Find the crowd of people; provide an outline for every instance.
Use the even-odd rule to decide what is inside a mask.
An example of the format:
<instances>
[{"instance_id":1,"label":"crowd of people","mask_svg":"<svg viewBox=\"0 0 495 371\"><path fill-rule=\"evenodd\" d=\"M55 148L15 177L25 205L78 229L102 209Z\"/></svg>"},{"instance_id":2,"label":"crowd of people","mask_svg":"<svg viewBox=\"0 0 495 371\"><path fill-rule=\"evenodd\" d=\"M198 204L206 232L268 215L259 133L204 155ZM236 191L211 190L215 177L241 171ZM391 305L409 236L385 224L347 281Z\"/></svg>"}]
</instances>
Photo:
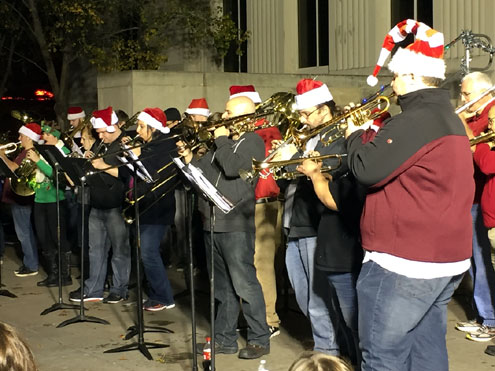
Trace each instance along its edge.
<instances>
[{"instance_id":1,"label":"crowd of people","mask_svg":"<svg viewBox=\"0 0 495 371\"><path fill-rule=\"evenodd\" d=\"M223 115L213 121L205 98L193 99L182 116L177 109L145 108L131 118L111 107L93 112L89 118L80 107L71 107L68 113L75 150L55 127L26 122L18 131L23 151L12 160L1 150L0 157L13 172L29 163L34 165L29 184L34 194L21 196L15 192L18 185L5 180L1 202L9 203L24 262L15 273L19 278L39 274L38 243L47 276L37 285L51 287L71 285L69 229L75 228L79 237L83 228L88 241L77 240L77 248L86 252L88 270L81 273L81 288L69 293L70 301L118 303L127 299L131 265L130 229L123 211L129 200L140 203L139 226L142 262L147 283L145 311L158 311L175 308L173 293L161 255L161 242L173 225L182 230L184 194L192 192L172 160L178 158L187 167L199 168L206 179L235 206L228 214L199 194L197 201L206 256L214 255L214 267L207 258L207 269L214 272L216 308L214 349L217 354L236 354L243 359L257 359L270 353L270 339L280 334L280 319L276 311L277 283L276 255L283 252L287 274L301 312L310 320L315 352L306 354L294 363L290 370L449 370L445 336L447 329L447 305L467 270L473 278L473 303L478 318L455 326L474 342L495 339L495 274L491 259L491 248L495 248L495 222L494 193L495 155L491 155L492 141L472 141L495 127L495 103L486 92L494 84L480 71L466 75L461 82L461 99L471 105L456 115L448 91L439 88L445 77L443 34L415 20L404 20L386 35L378 63L367 83L376 84L380 69L394 47L412 33L416 40L393 55L388 66L394 76L391 85L402 113L392 117L385 111L363 125L344 113L357 108L339 107L327 85L313 78L298 81L293 109L298 113L300 127L293 135L318 132L303 140L282 141L282 132L266 118L256 118L256 106L263 101L253 85L231 86ZM85 189L59 173L35 148L42 140L68 156L77 151L91 168ZM259 171L254 182L245 181L241 173L253 170L253 160L263 161L270 155L270 161L298 160L284 166L286 172L305 176L278 177L269 168ZM186 120L210 135L203 142L192 144L183 127ZM239 350L238 318L241 310L247 324L247 344ZM331 142L322 139L329 122L341 129ZM254 126L229 124L236 118L256 119ZM112 275L108 296L104 295L108 267ZM81 223L83 204L87 223ZM138 135L128 133L132 123Z\"/></svg>"}]
</instances>

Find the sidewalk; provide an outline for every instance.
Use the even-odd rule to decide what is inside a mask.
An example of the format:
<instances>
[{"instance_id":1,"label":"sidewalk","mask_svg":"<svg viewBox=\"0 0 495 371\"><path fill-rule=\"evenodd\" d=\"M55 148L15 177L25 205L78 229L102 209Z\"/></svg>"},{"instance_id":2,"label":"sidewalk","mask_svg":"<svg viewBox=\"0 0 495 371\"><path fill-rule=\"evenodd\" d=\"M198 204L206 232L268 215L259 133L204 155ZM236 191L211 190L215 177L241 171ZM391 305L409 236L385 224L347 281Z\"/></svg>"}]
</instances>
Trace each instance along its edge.
<instances>
[{"instance_id":1,"label":"sidewalk","mask_svg":"<svg viewBox=\"0 0 495 371\"><path fill-rule=\"evenodd\" d=\"M0 296L0 320L15 326L31 346L41 371L126 370L158 370L179 371L192 369L190 305L190 297L186 295L176 302L176 308L153 313L144 312L145 324L149 326L164 326L175 332L173 334L157 333L145 333L144 341L168 344L167 348L150 350L154 360L149 361L138 351L108 354L102 352L137 341L137 337L127 341L123 339L129 326L133 325L136 311L134 291L128 301L117 304L88 303L86 314L107 320L111 325L104 325L85 322L57 328L60 323L75 316L78 310L60 310L40 317L40 313L58 300L58 288L49 289L36 287L36 282L44 278L44 272L32 277L18 278L12 272L21 264L12 248L8 246L2 267L3 288L17 295L16 299ZM464 334L454 329L457 320L465 320L466 316L461 304L467 301L466 295L455 296L449 307L447 342L450 359L450 371L474 370L478 371L493 370L495 366L495 358L483 353L488 343L477 343L464 339ZM280 314L283 321L280 335L271 340L271 354L263 358L267 361L266 368L271 371L286 371L300 352L311 347L311 336L308 321L298 312L291 310ZM218 355L216 359L217 371L257 371L259 360L239 360L236 355ZM198 342L203 342L209 327L209 297L197 292L197 305L200 310L197 317L198 329ZM168 270L176 293L184 289L182 273ZM67 303L68 292L80 286L76 283L63 289L63 300ZM198 370L202 370L200 357L198 357ZM239 343L242 348L246 343L242 338ZM202 286L207 286L207 281L202 281Z\"/></svg>"}]
</instances>

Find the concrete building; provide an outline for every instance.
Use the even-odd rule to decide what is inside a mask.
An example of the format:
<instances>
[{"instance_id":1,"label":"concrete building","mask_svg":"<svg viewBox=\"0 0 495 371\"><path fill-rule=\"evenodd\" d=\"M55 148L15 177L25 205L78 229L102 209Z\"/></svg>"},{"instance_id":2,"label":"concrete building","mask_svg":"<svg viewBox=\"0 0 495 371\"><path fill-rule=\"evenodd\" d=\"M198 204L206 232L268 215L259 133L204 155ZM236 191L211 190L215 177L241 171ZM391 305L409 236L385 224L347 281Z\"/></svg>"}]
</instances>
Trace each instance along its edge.
<instances>
[{"instance_id":1,"label":"concrete building","mask_svg":"<svg viewBox=\"0 0 495 371\"><path fill-rule=\"evenodd\" d=\"M370 74L376 62L385 34L400 20L408 18L417 19L444 33L446 44L454 39L464 30L495 37L495 26L491 18L495 11L495 2L487 0L327 0L224 0L222 6L244 27L251 32L245 56L239 58L235 55L219 67L211 62L207 52L202 52L192 60L187 60L180 49L173 50L169 58L169 62L156 71L130 71L98 75L98 104L100 108L112 105L133 113L147 106L169 107L173 105L183 112L192 98L204 97L208 100L211 111L223 111L228 95L228 86L235 84L254 84L264 100L277 91L293 91L298 80L303 77L315 77L327 83L339 105L358 100L376 90L365 85L366 76ZM460 40L444 53L448 66L449 83L455 97L459 80L461 60L466 52ZM488 53L473 48L471 66L478 68L488 63ZM387 84L391 76L385 68L380 72L380 83ZM218 5L221 1L215 0L213 4ZM492 74L493 66L487 71Z\"/></svg>"}]
</instances>

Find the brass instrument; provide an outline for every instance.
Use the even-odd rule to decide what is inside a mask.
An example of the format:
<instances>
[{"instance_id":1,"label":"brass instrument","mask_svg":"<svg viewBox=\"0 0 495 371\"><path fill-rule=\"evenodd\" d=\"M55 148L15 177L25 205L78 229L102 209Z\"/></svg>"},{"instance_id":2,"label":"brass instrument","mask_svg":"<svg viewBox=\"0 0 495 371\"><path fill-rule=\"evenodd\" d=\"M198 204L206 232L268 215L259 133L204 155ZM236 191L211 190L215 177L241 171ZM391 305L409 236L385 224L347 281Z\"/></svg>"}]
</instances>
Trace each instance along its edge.
<instances>
[{"instance_id":1,"label":"brass instrument","mask_svg":"<svg viewBox=\"0 0 495 371\"><path fill-rule=\"evenodd\" d=\"M16 178L10 178L11 188L13 192L20 196L30 196L34 194L34 190L32 186L36 183L35 176L36 178L36 171L37 167L35 163L27 158L24 158L18 168L14 172ZM31 150L36 151L33 147Z\"/></svg>"},{"instance_id":2,"label":"brass instrument","mask_svg":"<svg viewBox=\"0 0 495 371\"><path fill-rule=\"evenodd\" d=\"M122 125L120 128L124 132L128 130L133 126L137 124L137 119L141 111L139 111L137 112L126 120Z\"/></svg>"},{"instance_id":3,"label":"brass instrument","mask_svg":"<svg viewBox=\"0 0 495 371\"><path fill-rule=\"evenodd\" d=\"M304 157L281 161L259 161L253 160L252 171L241 170L239 173L242 179L246 181L251 181L258 177L258 176L265 177L272 173L274 180L284 179L285 180L291 180L305 175L297 171L287 171L286 166L299 165L305 160L309 159L319 161L326 159L337 159L338 163L337 166L326 166L322 167L321 172L324 173L334 170L341 166L342 162L342 158L347 156L347 154L329 154L310 157Z\"/></svg>"},{"instance_id":4,"label":"brass instrument","mask_svg":"<svg viewBox=\"0 0 495 371\"><path fill-rule=\"evenodd\" d=\"M347 123L349 119L357 126L363 125L367 121L375 119L388 110L390 106L390 100L395 94L393 93L388 96L381 95L381 91L371 97L364 103L353 108L337 116L315 128L306 127L300 128L294 127L290 129L289 137L293 137L293 142L299 149L304 150L308 141L320 133L320 141L326 146L338 139L343 137L348 125Z\"/></svg>"},{"instance_id":5,"label":"brass instrument","mask_svg":"<svg viewBox=\"0 0 495 371\"><path fill-rule=\"evenodd\" d=\"M176 169L171 175L154 185L147 193L140 196L135 200L126 199L127 206L122 209L122 215L124 219L127 224L132 224L135 219L135 204L143 199L147 194L152 193L156 191L167 183L178 176ZM164 192L150 204L146 208L139 210L139 214L142 215L148 210L157 202L170 192L174 190L176 186L180 183L179 179L173 186L169 188ZM174 164L172 160L166 164L155 173L158 174L169 167ZM131 192L133 189L131 187Z\"/></svg>"},{"instance_id":6,"label":"brass instrument","mask_svg":"<svg viewBox=\"0 0 495 371\"><path fill-rule=\"evenodd\" d=\"M461 106L457 108L456 108L455 112L457 115L461 113L479 101L486 96L494 92L495 90L495 85L493 85L482 93L481 95L473 99ZM493 97L483 106L485 106L494 100L495 100L495 97Z\"/></svg>"},{"instance_id":7,"label":"brass instrument","mask_svg":"<svg viewBox=\"0 0 495 371\"><path fill-rule=\"evenodd\" d=\"M87 117L82 120L81 121L77 126L67 133L62 133L60 137L60 138L68 148L69 148L74 152L82 152L80 148L74 143L74 137L77 133L82 131L85 127L87 127L91 124L90 117Z\"/></svg>"},{"instance_id":8,"label":"brass instrument","mask_svg":"<svg viewBox=\"0 0 495 371\"><path fill-rule=\"evenodd\" d=\"M5 150L5 154L9 154L15 152L19 147L21 143L21 141L13 143L15 142L5 144L0 146L0 150Z\"/></svg>"},{"instance_id":9,"label":"brass instrument","mask_svg":"<svg viewBox=\"0 0 495 371\"><path fill-rule=\"evenodd\" d=\"M238 134L244 132L252 132L263 129L274 127L280 127L282 133L286 132L284 125L290 126L293 121L299 123L299 112L293 109L294 101L294 94L286 92L279 92L274 94L267 100L259 104L256 108L255 112L226 119L222 119L215 121L197 122L187 118L171 130L176 129L177 134L186 145L189 148L195 149L201 145L209 146L213 140L213 131L218 128L224 126L228 127L231 133ZM257 120L273 115L273 119L266 122L260 125L256 126Z\"/></svg>"},{"instance_id":10,"label":"brass instrument","mask_svg":"<svg viewBox=\"0 0 495 371\"><path fill-rule=\"evenodd\" d=\"M12 110L11 112L11 116L16 119L24 123L27 123L35 121L27 112L23 112L15 110Z\"/></svg>"},{"instance_id":11,"label":"brass instrument","mask_svg":"<svg viewBox=\"0 0 495 371\"><path fill-rule=\"evenodd\" d=\"M495 132L490 130L487 133L474 137L469 140L470 146L476 145L480 143L484 143L489 142L495 139Z\"/></svg>"}]
</instances>

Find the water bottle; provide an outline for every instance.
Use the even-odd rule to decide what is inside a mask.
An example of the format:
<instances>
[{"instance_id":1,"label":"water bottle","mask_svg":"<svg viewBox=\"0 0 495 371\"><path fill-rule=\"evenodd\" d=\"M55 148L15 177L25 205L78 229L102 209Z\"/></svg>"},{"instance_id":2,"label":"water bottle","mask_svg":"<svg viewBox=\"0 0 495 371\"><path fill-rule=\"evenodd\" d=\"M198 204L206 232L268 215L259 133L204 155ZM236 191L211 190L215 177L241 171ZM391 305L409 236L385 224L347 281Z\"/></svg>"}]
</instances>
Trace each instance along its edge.
<instances>
[{"instance_id":1,"label":"water bottle","mask_svg":"<svg viewBox=\"0 0 495 371\"><path fill-rule=\"evenodd\" d=\"M259 363L258 371L270 371L265 367L266 365L266 360L260 360L260 365Z\"/></svg>"},{"instance_id":2,"label":"water bottle","mask_svg":"<svg viewBox=\"0 0 495 371\"><path fill-rule=\"evenodd\" d=\"M211 369L211 339L210 337L206 337L206 342L203 348L203 370L206 371L210 371Z\"/></svg>"}]
</instances>

